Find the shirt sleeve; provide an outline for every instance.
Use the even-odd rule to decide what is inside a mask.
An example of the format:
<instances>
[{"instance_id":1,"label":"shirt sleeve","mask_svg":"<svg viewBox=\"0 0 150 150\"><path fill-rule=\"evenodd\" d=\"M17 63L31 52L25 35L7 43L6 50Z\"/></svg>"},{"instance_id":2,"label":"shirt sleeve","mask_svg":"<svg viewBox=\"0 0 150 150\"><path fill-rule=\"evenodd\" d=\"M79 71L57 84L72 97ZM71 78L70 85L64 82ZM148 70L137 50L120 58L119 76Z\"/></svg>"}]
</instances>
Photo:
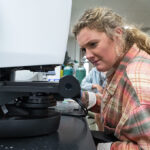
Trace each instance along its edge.
<instances>
[{"instance_id":1,"label":"shirt sleeve","mask_svg":"<svg viewBox=\"0 0 150 150\"><path fill-rule=\"evenodd\" d=\"M89 100L88 109L92 108L96 103L96 94L91 92L88 92L89 98Z\"/></svg>"},{"instance_id":2,"label":"shirt sleeve","mask_svg":"<svg viewBox=\"0 0 150 150\"><path fill-rule=\"evenodd\" d=\"M81 88L82 90L91 91L92 90L93 78L94 69L92 69L86 77L82 80L81 84Z\"/></svg>"},{"instance_id":3,"label":"shirt sleeve","mask_svg":"<svg viewBox=\"0 0 150 150\"><path fill-rule=\"evenodd\" d=\"M126 141L122 142L114 142L111 147L111 150L146 150L150 150L150 105L142 105L132 111L130 115L128 120L126 122L121 131L121 135L123 139L124 138L130 139L130 142Z\"/></svg>"},{"instance_id":4,"label":"shirt sleeve","mask_svg":"<svg viewBox=\"0 0 150 150\"><path fill-rule=\"evenodd\" d=\"M143 150L141 149L140 148L138 145L131 142L123 142L117 141L119 142L115 142L111 144L111 149L109 150Z\"/></svg>"},{"instance_id":5,"label":"shirt sleeve","mask_svg":"<svg viewBox=\"0 0 150 150\"><path fill-rule=\"evenodd\" d=\"M100 109L101 105L100 107L101 103L101 94L99 93L97 93L87 92L89 97L88 102L89 106L88 104L88 109L93 112L98 113L100 112ZM90 95L88 94L90 93Z\"/></svg>"},{"instance_id":6,"label":"shirt sleeve","mask_svg":"<svg viewBox=\"0 0 150 150\"><path fill-rule=\"evenodd\" d=\"M81 89L84 90L91 90L92 88L92 84L90 80L90 76L88 76L84 78L81 83Z\"/></svg>"}]
</instances>

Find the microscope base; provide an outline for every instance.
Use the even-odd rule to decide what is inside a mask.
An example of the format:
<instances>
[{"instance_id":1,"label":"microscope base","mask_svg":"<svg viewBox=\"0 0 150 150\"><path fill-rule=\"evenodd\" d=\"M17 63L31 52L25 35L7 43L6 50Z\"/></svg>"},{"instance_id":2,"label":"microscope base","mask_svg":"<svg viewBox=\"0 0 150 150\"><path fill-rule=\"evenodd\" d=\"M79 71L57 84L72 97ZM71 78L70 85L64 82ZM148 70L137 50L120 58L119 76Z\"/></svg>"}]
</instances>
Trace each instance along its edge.
<instances>
[{"instance_id":1,"label":"microscope base","mask_svg":"<svg viewBox=\"0 0 150 150\"><path fill-rule=\"evenodd\" d=\"M25 118L26 119L20 118L22 119L18 118L1 119L0 122L0 138L24 137L38 136L41 135L49 134L53 132L57 131L58 127L59 127L60 119L60 114L55 112L54 114L49 117L41 118L34 118L29 119Z\"/></svg>"}]
</instances>

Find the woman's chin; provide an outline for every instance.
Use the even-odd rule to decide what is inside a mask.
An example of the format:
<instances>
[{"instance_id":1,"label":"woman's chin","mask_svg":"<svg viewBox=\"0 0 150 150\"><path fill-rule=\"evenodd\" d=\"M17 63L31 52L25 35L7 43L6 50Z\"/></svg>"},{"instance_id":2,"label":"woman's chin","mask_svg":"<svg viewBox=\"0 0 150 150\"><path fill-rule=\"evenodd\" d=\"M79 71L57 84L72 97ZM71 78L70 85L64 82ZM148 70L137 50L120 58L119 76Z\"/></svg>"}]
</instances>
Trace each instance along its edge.
<instances>
[{"instance_id":1,"label":"woman's chin","mask_svg":"<svg viewBox=\"0 0 150 150\"><path fill-rule=\"evenodd\" d=\"M108 68L100 66L96 66L97 70L101 72L105 72L108 71Z\"/></svg>"},{"instance_id":2,"label":"woman's chin","mask_svg":"<svg viewBox=\"0 0 150 150\"><path fill-rule=\"evenodd\" d=\"M101 67L97 66L96 65L97 70L103 72L105 69Z\"/></svg>"}]
</instances>

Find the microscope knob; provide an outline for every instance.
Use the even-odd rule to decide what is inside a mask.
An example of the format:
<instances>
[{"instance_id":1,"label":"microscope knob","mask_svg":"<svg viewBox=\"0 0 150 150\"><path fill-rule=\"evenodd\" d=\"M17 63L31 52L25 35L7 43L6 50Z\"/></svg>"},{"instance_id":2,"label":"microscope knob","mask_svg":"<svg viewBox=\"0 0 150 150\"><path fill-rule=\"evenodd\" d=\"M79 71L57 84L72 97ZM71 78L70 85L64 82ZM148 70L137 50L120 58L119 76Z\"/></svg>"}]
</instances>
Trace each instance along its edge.
<instances>
[{"instance_id":1,"label":"microscope knob","mask_svg":"<svg viewBox=\"0 0 150 150\"><path fill-rule=\"evenodd\" d=\"M81 90L79 81L74 77L71 75L67 75L69 76L64 76L64 77L60 79L59 86L59 92L60 96L61 96L65 98L80 98L80 92Z\"/></svg>"}]
</instances>

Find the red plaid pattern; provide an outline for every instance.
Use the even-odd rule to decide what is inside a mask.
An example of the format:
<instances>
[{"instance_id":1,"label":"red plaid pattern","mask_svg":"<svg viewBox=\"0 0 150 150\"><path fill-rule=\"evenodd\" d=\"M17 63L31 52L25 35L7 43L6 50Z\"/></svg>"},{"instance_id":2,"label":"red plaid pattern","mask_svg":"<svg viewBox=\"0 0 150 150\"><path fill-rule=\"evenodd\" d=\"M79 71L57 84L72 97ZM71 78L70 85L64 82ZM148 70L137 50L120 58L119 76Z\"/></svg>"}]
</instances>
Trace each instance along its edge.
<instances>
[{"instance_id":1,"label":"red plaid pattern","mask_svg":"<svg viewBox=\"0 0 150 150\"><path fill-rule=\"evenodd\" d=\"M104 130L108 132L112 133L121 141L114 142L111 147L111 150L138 150L142 149L146 150L150 150L150 55L143 51L138 49L136 45L132 45L134 46L129 50L120 63L109 83L105 90L103 95L101 107L101 111L103 118L102 118L104 126Z\"/></svg>"}]
</instances>

